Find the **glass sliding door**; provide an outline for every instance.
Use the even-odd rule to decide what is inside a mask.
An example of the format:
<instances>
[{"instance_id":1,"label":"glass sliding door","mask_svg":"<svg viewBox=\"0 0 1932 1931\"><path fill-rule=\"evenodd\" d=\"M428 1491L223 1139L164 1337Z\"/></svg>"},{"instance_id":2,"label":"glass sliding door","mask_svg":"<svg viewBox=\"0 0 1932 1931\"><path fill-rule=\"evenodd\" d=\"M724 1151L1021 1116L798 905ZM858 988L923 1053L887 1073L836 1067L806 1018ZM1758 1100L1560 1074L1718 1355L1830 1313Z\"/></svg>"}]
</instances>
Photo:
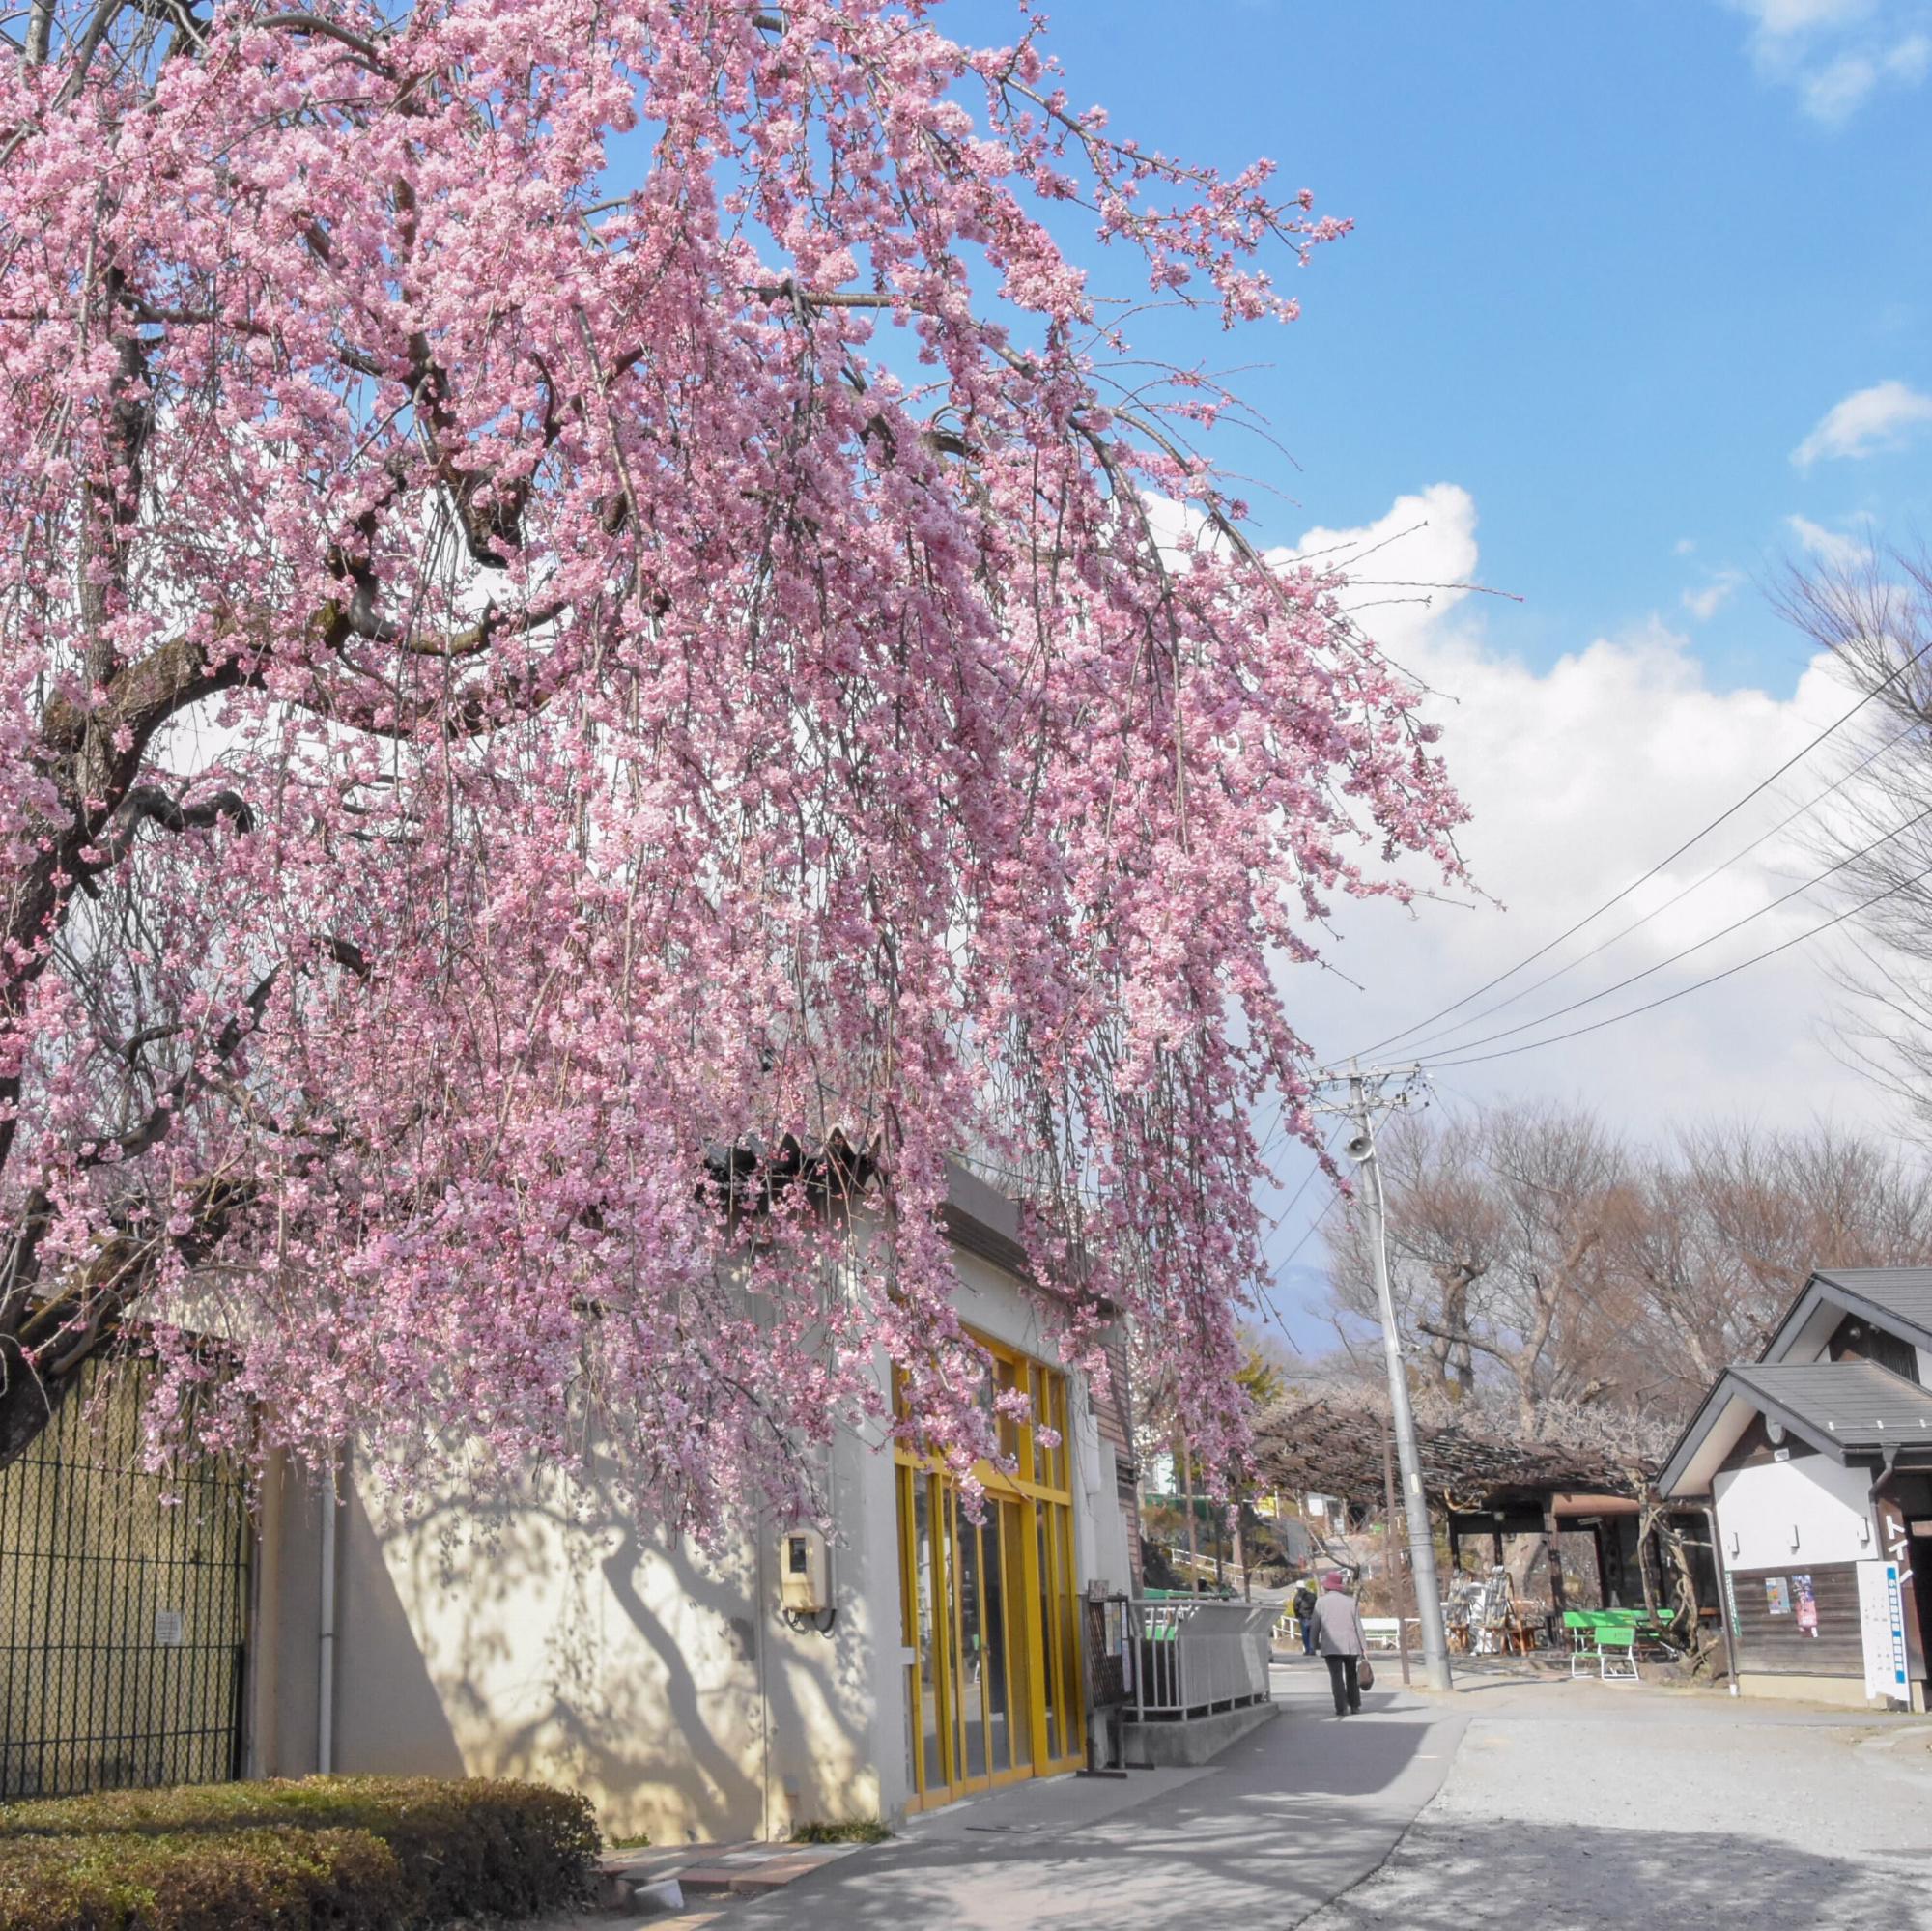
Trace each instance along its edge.
<instances>
[{"instance_id":1,"label":"glass sliding door","mask_svg":"<svg viewBox=\"0 0 1932 1931\"><path fill-rule=\"evenodd\" d=\"M980 1531L984 1611L983 1686L989 1773L997 1778L1014 1768L1011 1726L1005 1561L1003 1552L1004 1523L1012 1504L989 1501L986 1519Z\"/></svg>"},{"instance_id":2,"label":"glass sliding door","mask_svg":"<svg viewBox=\"0 0 1932 1931\"><path fill-rule=\"evenodd\" d=\"M1060 1685L1061 1737L1063 1753L1075 1756L1081 1752L1084 1731L1084 1703L1080 1650L1080 1594L1073 1568L1073 1548L1071 1507L1054 1504L1049 1509L1056 1534L1056 1609Z\"/></svg>"},{"instance_id":3,"label":"glass sliding door","mask_svg":"<svg viewBox=\"0 0 1932 1931\"><path fill-rule=\"evenodd\" d=\"M934 1533L941 1517L934 1498L939 1483L923 1471L900 1468L901 1587L907 1590L903 1637L917 1659L905 1669L908 1685L908 1728L916 1789L921 1793L944 1790L952 1778L946 1737L950 1672L946 1666L947 1640L943 1613L944 1542Z\"/></svg>"},{"instance_id":4,"label":"glass sliding door","mask_svg":"<svg viewBox=\"0 0 1932 1931\"><path fill-rule=\"evenodd\" d=\"M1038 1585L1038 1612L1041 1639L1037 1695L1045 1734L1044 1750L1048 1762L1060 1756L1054 1608L1051 1548L1046 1522L1047 1511L1045 1504L1034 1505Z\"/></svg>"},{"instance_id":5,"label":"glass sliding door","mask_svg":"<svg viewBox=\"0 0 1932 1931\"><path fill-rule=\"evenodd\" d=\"M956 1584L957 1683L955 1759L960 1782L968 1789L984 1787L987 1775L985 1718L983 1577L980 1557L980 1531L959 1509L956 1496L948 1495Z\"/></svg>"}]
</instances>

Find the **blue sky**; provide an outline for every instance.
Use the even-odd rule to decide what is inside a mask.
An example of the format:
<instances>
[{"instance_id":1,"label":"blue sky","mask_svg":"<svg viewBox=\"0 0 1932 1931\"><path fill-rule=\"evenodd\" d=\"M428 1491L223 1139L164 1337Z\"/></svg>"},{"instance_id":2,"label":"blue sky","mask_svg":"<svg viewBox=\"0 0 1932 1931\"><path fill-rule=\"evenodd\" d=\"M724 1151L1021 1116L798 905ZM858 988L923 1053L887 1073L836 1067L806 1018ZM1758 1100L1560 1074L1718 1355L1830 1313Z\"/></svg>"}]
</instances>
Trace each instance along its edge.
<instances>
[{"instance_id":1,"label":"blue sky","mask_svg":"<svg viewBox=\"0 0 1932 1931\"><path fill-rule=\"evenodd\" d=\"M1222 339L1198 317L1138 324L1136 341L1178 357L1267 359L1238 382L1300 468L1257 441L1238 453L1243 468L1303 507L1256 500L1273 534L1371 522L1398 492L1450 478L1480 506L1484 579L1525 599L1490 621L1495 642L1536 663L1657 611L1690 631L1713 682L1791 684L1804 653L1766 611L1760 587L1794 547L1789 515L1838 529L1872 515L1892 537L1932 536L1932 491L1924 446L1797 467L1791 454L1833 404L1884 381L1932 394L1932 88L1925 79L1932 9L1861 0L1068 0L1051 25L1074 99L1108 105L1120 130L1232 167L1263 153L1358 230L1296 276L1302 321ZM1012 14L994 0L965 0L948 25L971 38L1007 39ZM1716 592L1715 609L1700 618L1682 600Z\"/></svg>"},{"instance_id":2,"label":"blue sky","mask_svg":"<svg viewBox=\"0 0 1932 1931\"><path fill-rule=\"evenodd\" d=\"M1932 535L1932 0L1066 0L1050 35L1076 101L1105 103L1119 132L1232 169L1262 154L1357 229L1296 277L1304 317L1291 328L1220 337L1205 317L1141 321L1136 346L1178 361L1264 361L1236 383L1295 460L1255 442L1216 450L1250 470L1265 536L1292 542L1310 527L1390 531L1427 508L1435 525L1400 574L1443 581L1465 570L1522 598L1387 613L1400 657L1462 698L1445 749L1477 814L1464 848L1503 911L1349 914L1330 949L1360 985L1311 972L1290 997L1296 1022L1322 1057L1363 1045L1489 978L1634 877L1837 714L1844 700L1767 606L1765 590L1804 543L1865 529L1908 548ZM1453 1073L1441 1104L1529 1095L1589 1104L1639 1138L1723 1114L1771 1127L1881 1121L1871 1086L1845 1065L1819 945L1807 944L1710 992L1575 1043ZM1775 845L1550 994L1552 1004L1642 966L1785 890L1805 860ZM1308 1231L1329 1196L1298 1150L1285 1159L1270 1253L1283 1326L1312 1351L1323 1346L1321 1236ZM1830 908L1823 899L1795 905L1649 986L1665 989L1797 930ZM995 0L959 0L943 17L962 38L1007 40L1012 14ZM1070 224L1061 226L1104 291L1136 294Z\"/></svg>"}]
</instances>

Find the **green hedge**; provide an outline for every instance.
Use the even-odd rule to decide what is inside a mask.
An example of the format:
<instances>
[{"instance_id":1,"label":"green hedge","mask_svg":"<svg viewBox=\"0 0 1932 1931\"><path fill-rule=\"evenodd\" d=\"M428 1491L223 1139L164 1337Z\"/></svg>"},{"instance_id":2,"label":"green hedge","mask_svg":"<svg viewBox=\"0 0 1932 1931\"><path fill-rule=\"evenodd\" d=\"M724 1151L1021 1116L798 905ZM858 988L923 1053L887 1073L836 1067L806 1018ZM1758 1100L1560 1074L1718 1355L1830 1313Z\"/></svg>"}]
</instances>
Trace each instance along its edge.
<instances>
[{"instance_id":1,"label":"green hedge","mask_svg":"<svg viewBox=\"0 0 1932 1931\"><path fill-rule=\"evenodd\" d=\"M587 1801L537 1785L501 1781L415 1778L329 1777L118 1793L0 1807L0 1931L426 1931L459 1917L525 1916L573 1905L586 1892L600 1840Z\"/></svg>"}]
</instances>

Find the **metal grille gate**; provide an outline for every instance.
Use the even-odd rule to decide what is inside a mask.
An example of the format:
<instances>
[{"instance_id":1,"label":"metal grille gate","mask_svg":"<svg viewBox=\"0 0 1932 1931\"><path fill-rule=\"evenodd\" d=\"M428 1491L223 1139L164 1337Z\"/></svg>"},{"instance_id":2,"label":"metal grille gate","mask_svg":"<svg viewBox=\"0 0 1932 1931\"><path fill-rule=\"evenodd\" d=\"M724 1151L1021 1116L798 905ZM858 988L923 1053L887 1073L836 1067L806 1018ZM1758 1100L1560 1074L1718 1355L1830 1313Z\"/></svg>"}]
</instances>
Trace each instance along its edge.
<instances>
[{"instance_id":1,"label":"metal grille gate","mask_svg":"<svg viewBox=\"0 0 1932 1931\"><path fill-rule=\"evenodd\" d=\"M234 1464L209 1457L164 1478L139 1472L142 1366L123 1361L102 1380L92 1371L24 1457L0 1474L0 1802L105 1789L234 1779L241 1775L251 1539L243 1483Z\"/></svg>"}]
</instances>

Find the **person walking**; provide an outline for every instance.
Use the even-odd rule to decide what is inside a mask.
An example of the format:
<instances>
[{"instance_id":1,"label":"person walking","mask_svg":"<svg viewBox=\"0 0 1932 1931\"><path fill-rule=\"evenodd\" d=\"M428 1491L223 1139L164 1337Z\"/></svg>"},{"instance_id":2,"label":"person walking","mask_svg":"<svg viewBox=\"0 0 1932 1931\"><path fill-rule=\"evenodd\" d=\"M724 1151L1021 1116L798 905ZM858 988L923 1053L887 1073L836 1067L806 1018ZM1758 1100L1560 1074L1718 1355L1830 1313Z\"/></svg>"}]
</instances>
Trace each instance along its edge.
<instances>
[{"instance_id":1,"label":"person walking","mask_svg":"<svg viewBox=\"0 0 1932 1931\"><path fill-rule=\"evenodd\" d=\"M1357 1600L1348 1592L1346 1576L1337 1570L1323 1576L1321 1592L1315 1608L1313 1620L1317 1646L1328 1667L1336 1717L1361 1712L1361 1698L1358 1670L1367 1646Z\"/></svg>"},{"instance_id":2,"label":"person walking","mask_svg":"<svg viewBox=\"0 0 1932 1931\"><path fill-rule=\"evenodd\" d=\"M1313 1620L1317 1600L1316 1591L1306 1578L1297 1585L1293 1598L1293 1610L1298 1624L1304 1657L1316 1654L1313 1633Z\"/></svg>"}]
</instances>

